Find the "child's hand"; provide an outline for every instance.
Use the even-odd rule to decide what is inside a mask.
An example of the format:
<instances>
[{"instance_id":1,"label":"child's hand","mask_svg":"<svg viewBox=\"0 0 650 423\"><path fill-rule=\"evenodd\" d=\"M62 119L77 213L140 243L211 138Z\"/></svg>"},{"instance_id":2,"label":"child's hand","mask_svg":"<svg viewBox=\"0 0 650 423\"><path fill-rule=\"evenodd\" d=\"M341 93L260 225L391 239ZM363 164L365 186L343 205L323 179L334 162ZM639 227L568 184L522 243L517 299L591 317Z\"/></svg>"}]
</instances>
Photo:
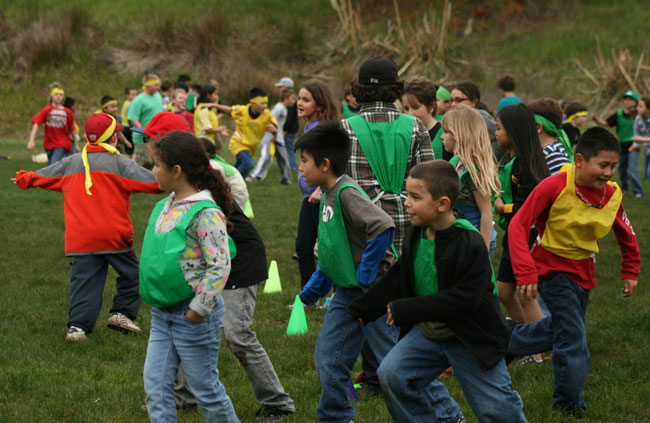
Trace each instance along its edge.
<instances>
[{"instance_id":1,"label":"child's hand","mask_svg":"<svg viewBox=\"0 0 650 423\"><path fill-rule=\"evenodd\" d=\"M638 283L638 280L624 279L621 281L623 282L623 286L622 290L624 298L625 297L630 297L636 288Z\"/></svg>"},{"instance_id":2,"label":"child's hand","mask_svg":"<svg viewBox=\"0 0 650 423\"><path fill-rule=\"evenodd\" d=\"M310 196L308 199L308 201L309 203L318 204L320 203L322 195L322 192L319 186Z\"/></svg>"},{"instance_id":3,"label":"child's hand","mask_svg":"<svg viewBox=\"0 0 650 423\"><path fill-rule=\"evenodd\" d=\"M271 123L270 123L266 125L266 129L269 133L270 132L274 134L277 134L277 127Z\"/></svg>"},{"instance_id":4,"label":"child's hand","mask_svg":"<svg viewBox=\"0 0 650 423\"><path fill-rule=\"evenodd\" d=\"M633 144L633 145L629 147L628 151L630 152L634 152L640 150L639 145L637 145ZM636 141L634 138L631 140Z\"/></svg>"},{"instance_id":5,"label":"child's hand","mask_svg":"<svg viewBox=\"0 0 650 423\"><path fill-rule=\"evenodd\" d=\"M517 287L518 293L520 297L520 298L525 299L532 300L537 298L538 284L536 283L532 283L534 284L522 285Z\"/></svg>"},{"instance_id":6,"label":"child's hand","mask_svg":"<svg viewBox=\"0 0 650 423\"><path fill-rule=\"evenodd\" d=\"M229 136L230 134L226 126L222 125L221 125L217 127L217 132L224 136Z\"/></svg>"},{"instance_id":7,"label":"child's hand","mask_svg":"<svg viewBox=\"0 0 650 423\"><path fill-rule=\"evenodd\" d=\"M28 151L32 151L35 147L35 141L33 140L29 140L27 147Z\"/></svg>"},{"instance_id":8,"label":"child's hand","mask_svg":"<svg viewBox=\"0 0 650 423\"><path fill-rule=\"evenodd\" d=\"M193 310L190 309L185 315L185 319L191 322L196 323L200 323L204 321L206 317L200 315Z\"/></svg>"},{"instance_id":9,"label":"child's hand","mask_svg":"<svg viewBox=\"0 0 650 423\"><path fill-rule=\"evenodd\" d=\"M392 311L389 303L387 306L387 321L386 321L388 325L394 326L394 319L392 315Z\"/></svg>"}]
</instances>

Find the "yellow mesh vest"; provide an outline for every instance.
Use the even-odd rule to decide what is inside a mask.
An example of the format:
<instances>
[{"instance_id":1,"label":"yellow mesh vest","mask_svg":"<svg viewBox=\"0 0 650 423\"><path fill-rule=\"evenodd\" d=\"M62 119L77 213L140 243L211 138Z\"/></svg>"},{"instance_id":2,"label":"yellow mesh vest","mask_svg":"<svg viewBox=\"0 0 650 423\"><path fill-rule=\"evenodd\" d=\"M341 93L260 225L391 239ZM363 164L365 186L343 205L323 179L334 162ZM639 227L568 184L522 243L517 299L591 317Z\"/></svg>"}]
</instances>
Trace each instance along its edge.
<instances>
[{"instance_id":1,"label":"yellow mesh vest","mask_svg":"<svg viewBox=\"0 0 650 423\"><path fill-rule=\"evenodd\" d=\"M590 206L578 198L575 192L575 167L571 166L566 169L566 186L552 205L541 242L541 246L546 250L561 257L576 260L586 259L599 252L597 240L606 236L613 224L622 200L622 192L616 183L607 182L616 189L616 190L605 206L599 209Z\"/></svg>"}]
</instances>

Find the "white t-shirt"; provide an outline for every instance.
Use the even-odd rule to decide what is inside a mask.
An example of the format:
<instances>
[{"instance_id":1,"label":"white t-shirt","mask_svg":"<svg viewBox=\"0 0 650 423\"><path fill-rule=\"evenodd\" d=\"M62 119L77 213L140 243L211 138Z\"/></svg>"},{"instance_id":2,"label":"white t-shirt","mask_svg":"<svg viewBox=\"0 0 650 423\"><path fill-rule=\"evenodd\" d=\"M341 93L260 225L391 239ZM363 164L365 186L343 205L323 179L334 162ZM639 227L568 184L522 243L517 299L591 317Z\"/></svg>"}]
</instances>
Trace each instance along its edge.
<instances>
[{"instance_id":1,"label":"white t-shirt","mask_svg":"<svg viewBox=\"0 0 650 423\"><path fill-rule=\"evenodd\" d=\"M283 127L285 123L287 117L288 111L286 107L282 102L278 102L273 108L270 113L277 119L278 123L277 133L276 137L276 141L284 142L283 131Z\"/></svg>"}]
</instances>

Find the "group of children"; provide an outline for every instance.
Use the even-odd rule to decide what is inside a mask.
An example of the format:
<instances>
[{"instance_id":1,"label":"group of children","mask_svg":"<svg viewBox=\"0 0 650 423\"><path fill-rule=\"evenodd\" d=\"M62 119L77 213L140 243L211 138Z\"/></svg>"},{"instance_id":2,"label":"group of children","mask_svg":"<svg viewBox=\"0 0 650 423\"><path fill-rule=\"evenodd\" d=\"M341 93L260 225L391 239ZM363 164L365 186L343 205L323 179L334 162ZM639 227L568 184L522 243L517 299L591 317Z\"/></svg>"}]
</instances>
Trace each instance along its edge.
<instances>
[{"instance_id":1,"label":"group of children","mask_svg":"<svg viewBox=\"0 0 650 423\"><path fill-rule=\"evenodd\" d=\"M24 188L39 187L61 191L65 194L66 254L73 256L67 340L82 340L93 328L99 314L108 263L120 273L108 326L135 334L141 332L136 320L141 298L152 305L152 322L144 374L148 413L154 422L176 414L172 388L180 362L182 379L209 421L238 422L231 399L219 381L217 363L221 328L232 351L249 348L269 363L260 365L248 355L238 355L262 404L258 417L268 420L296 412L292 401L283 389L261 345L241 345L250 333L257 284L265 278L265 259L256 275L246 273L264 249L261 239L241 209L246 200L234 198L235 186L245 177L251 183L266 175L274 147L284 184L290 182L291 163L285 127L292 106L304 121L304 133L294 146L300 152L299 183L303 196L296 241L303 303L310 304L334 290L315 349L316 369L323 388L316 414L321 421L351 423L355 413L346 396L351 371L360 352L372 360L389 413L395 422L416 421L463 422L463 413L437 377L451 366L470 405L480 422L525 422L522 399L512 388L505 357L526 356L537 362L541 352L551 351L555 375L553 408L579 418L586 407L581 392L589 370L585 317L589 293L596 285L593 259L601 239L613 228L622 253L623 296L632 296L640 271L640 256L635 234L622 206L623 190L611 181L624 142L600 127L587 130L574 146L562 128L563 112L557 101L545 98L524 105L518 97L501 104L496 116L481 102L479 88L470 82L437 86L425 77L398 80L396 65L384 57L367 60L347 92L342 109L324 82L307 80L295 96L290 78L279 80L281 101L269 112L267 92L253 88L247 105L220 105L216 80L185 97L182 86L169 92L168 112L162 112L161 80L155 75L145 76L143 89L126 111L138 163L152 163L153 173L122 156L116 147L120 131L115 98L103 97L101 109L86 122L84 150L36 172L19 172L13 182ZM74 120L67 116L61 87L52 87L50 108L36 116L28 147L33 149L37 126L51 118L57 135L46 134L48 157L57 159L71 151ZM139 265L133 249L133 228L128 211L131 192L162 193L171 193L154 207L147 227ZM650 104L637 96L631 142L650 142ZM218 111L230 113L237 125L228 145L237 162L231 166L217 153L229 131L219 123ZM634 91L627 91L624 112L600 124L616 124L620 139L627 135ZM496 277L490 261L496 247L495 218L505 231L500 265ZM587 112L566 106L567 124L579 123ZM514 78L498 82L506 98L514 96ZM227 314L245 302L251 305L247 319ZM110 224L98 225L86 215L92 210ZM260 142L264 153L255 170L253 158ZM500 310L500 300L513 320L509 324ZM639 150L636 143L627 147L629 155ZM399 99L404 115L391 103ZM313 256L318 240L318 267Z\"/></svg>"}]
</instances>

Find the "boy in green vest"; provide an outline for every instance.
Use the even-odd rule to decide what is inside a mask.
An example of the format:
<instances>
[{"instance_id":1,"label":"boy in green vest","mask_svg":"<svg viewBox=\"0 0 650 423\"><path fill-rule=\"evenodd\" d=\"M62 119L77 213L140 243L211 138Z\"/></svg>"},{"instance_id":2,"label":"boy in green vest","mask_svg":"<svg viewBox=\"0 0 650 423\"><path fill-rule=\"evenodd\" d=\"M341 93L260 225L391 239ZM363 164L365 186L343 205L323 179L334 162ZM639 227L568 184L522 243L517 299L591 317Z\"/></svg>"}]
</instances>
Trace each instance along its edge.
<instances>
[{"instance_id":1,"label":"boy in green vest","mask_svg":"<svg viewBox=\"0 0 650 423\"><path fill-rule=\"evenodd\" d=\"M639 98L637 93L632 90L628 90L623 95L623 108L619 109L605 120L599 118L596 114L592 114L592 119L602 126L616 127L617 134L620 145L620 152L618 166L619 173L622 191L624 195L628 189L630 184L635 197L641 198L643 194L640 176L638 168L639 151L630 152L629 149L632 145L632 138L634 135L634 122L636 114L636 109Z\"/></svg>"},{"instance_id":2,"label":"boy in green vest","mask_svg":"<svg viewBox=\"0 0 650 423\"><path fill-rule=\"evenodd\" d=\"M352 302L348 309L352 316L369 325L386 321L390 326L401 328L400 339L379 365L378 373L388 409L394 422L434 422L438 416L424 393L442 372L452 365L469 405L480 422L497 422L520 423L526 421L522 410L523 404L517 392L513 391L504 358L508 345L508 328L500 309L487 248L480 233L468 220L455 218L453 209L460 190L460 183L454 167L442 159L419 164L411 169L406 183L408 195L405 205L412 225L407 231L401 257L363 297Z\"/></svg>"}]
</instances>

